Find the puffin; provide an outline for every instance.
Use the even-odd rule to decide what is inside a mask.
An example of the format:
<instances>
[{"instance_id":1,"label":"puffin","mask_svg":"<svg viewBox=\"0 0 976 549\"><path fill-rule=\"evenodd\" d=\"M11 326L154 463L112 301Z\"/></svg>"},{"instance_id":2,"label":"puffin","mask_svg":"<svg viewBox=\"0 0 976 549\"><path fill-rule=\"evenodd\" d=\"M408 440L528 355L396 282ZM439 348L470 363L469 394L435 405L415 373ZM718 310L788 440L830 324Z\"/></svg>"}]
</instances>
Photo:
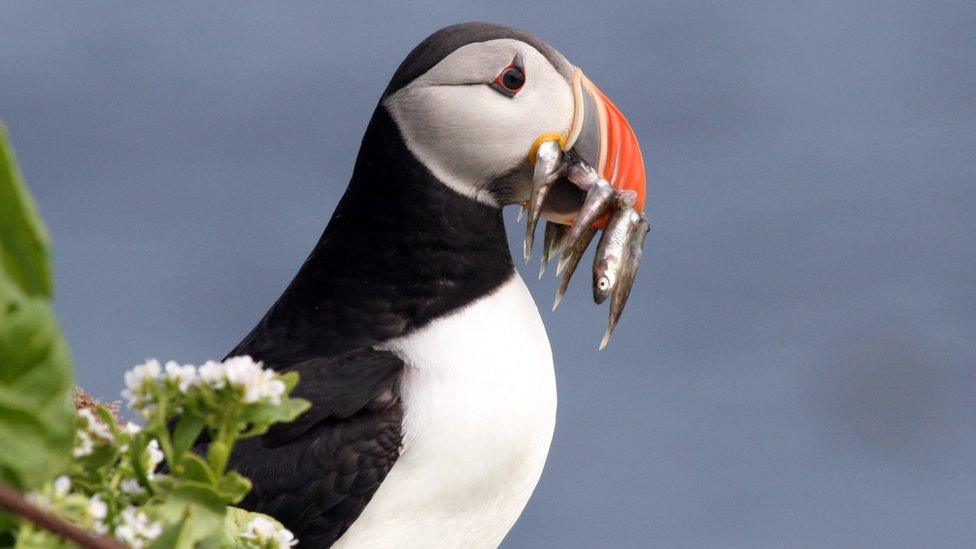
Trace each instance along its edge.
<instances>
[{"instance_id":1,"label":"puffin","mask_svg":"<svg viewBox=\"0 0 976 549\"><path fill-rule=\"evenodd\" d=\"M299 372L300 381L293 395L309 400L311 408L296 420L237 445L229 465L252 481L254 487L240 506L274 517L295 534L302 547L498 547L523 510L543 472L556 420L557 395L552 351L540 314L511 257L501 210L506 205L525 205L533 189L533 148L550 135L565 151L608 174L631 174L625 185L643 190L643 163L633 130L609 99L560 53L528 32L493 23L462 23L438 30L414 48L395 71L367 125L348 186L316 245L280 297L228 356L248 355L279 372ZM542 217L567 225L585 197L577 188L561 183L553 186Z\"/></svg>"}]
</instances>

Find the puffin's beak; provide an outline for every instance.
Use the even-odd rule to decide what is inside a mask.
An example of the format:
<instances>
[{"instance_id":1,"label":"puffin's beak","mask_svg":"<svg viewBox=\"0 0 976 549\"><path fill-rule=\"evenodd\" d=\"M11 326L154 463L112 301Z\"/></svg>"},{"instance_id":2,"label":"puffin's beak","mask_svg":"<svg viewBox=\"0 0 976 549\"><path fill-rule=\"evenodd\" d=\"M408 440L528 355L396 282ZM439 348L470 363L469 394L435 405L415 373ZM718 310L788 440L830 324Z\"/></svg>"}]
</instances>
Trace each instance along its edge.
<instances>
[{"instance_id":1,"label":"puffin's beak","mask_svg":"<svg viewBox=\"0 0 976 549\"><path fill-rule=\"evenodd\" d=\"M635 134L630 124L613 102L578 69L574 71L573 89L575 98L574 120L563 148L590 166L617 191L632 191L635 195L634 207L639 213L644 209L646 189L646 176L641 150ZM594 226L602 229L606 223L605 215Z\"/></svg>"},{"instance_id":2,"label":"puffin's beak","mask_svg":"<svg viewBox=\"0 0 976 549\"><path fill-rule=\"evenodd\" d=\"M541 194L535 193L528 203L529 219L527 234L534 233L536 220L540 217L559 224L571 225L583 211L584 196L590 189L593 181L573 181L574 185L562 177L568 170L564 169L577 160L594 169L591 176L607 182L614 191L621 192L634 198L634 207L638 212L643 211L645 202L646 178L641 150L632 127L612 101L577 68L573 75L574 113L569 129L563 132L547 133L538 137L529 152L529 160L539 166L540 150L543 156L553 161L547 166L549 185ZM604 212L595 220L588 220L591 226L601 229L605 227L608 217ZM542 145L547 143L558 143L558 150L553 150L548 157ZM536 174L536 185L543 174ZM557 182L556 177L561 178L562 183ZM563 162L563 156L570 162Z\"/></svg>"},{"instance_id":3,"label":"puffin's beak","mask_svg":"<svg viewBox=\"0 0 976 549\"><path fill-rule=\"evenodd\" d=\"M595 255L593 271L593 296L597 305L612 296L608 325L600 349L606 346L628 299L642 253L642 248L649 225L645 214L646 175L641 151L632 127L614 103L577 69L573 70L574 116L568 132L543 134L537 138L530 151L529 158L534 167L531 195L525 206L528 216L523 254L529 261L537 222L541 216L547 220L540 273L541 277L551 257L561 256L555 272L562 273L553 309L558 305L583 254L598 230L602 229Z\"/></svg>"}]
</instances>

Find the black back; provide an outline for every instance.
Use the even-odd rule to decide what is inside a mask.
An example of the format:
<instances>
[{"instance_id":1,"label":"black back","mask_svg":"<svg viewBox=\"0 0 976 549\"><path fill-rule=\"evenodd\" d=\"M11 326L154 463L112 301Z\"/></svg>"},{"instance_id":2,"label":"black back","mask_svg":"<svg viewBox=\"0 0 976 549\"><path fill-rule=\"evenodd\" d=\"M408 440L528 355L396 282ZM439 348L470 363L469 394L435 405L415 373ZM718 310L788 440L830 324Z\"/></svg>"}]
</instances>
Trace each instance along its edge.
<instances>
[{"instance_id":1,"label":"black back","mask_svg":"<svg viewBox=\"0 0 976 549\"><path fill-rule=\"evenodd\" d=\"M291 363L313 357L329 356L372 345L404 334L493 290L512 275L514 269L508 247L501 210L464 197L437 180L407 149L392 118L383 107L378 107L369 123L351 181L322 236L288 288L249 335L230 354L246 354L273 363Z\"/></svg>"}]
</instances>

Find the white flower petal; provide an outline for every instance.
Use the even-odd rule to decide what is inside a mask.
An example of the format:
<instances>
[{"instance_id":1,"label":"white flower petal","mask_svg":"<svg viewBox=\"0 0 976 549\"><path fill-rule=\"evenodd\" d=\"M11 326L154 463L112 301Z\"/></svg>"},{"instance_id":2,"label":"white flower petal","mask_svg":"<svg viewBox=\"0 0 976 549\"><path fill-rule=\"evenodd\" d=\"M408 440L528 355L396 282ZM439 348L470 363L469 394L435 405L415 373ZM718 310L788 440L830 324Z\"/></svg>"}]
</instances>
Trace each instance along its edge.
<instances>
[{"instance_id":1,"label":"white flower petal","mask_svg":"<svg viewBox=\"0 0 976 549\"><path fill-rule=\"evenodd\" d=\"M270 546L285 549L292 547L298 543L293 534L288 530L263 517L254 517L246 527L244 532L239 536L242 538L252 540L262 546Z\"/></svg>"},{"instance_id":2,"label":"white flower petal","mask_svg":"<svg viewBox=\"0 0 976 549\"><path fill-rule=\"evenodd\" d=\"M100 494L94 494L89 500L87 506L87 514L92 518L99 521L103 519L107 516L107 506L105 502L101 500Z\"/></svg>"},{"instance_id":3,"label":"white flower petal","mask_svg":"<svg viewBox=\"0 0 976 549\"><path fill-rule=\"evenodd\" d=\"M119 524L115 530L115 537L136 549L146 547L148 543L157 537L162 533L162 526L159 522L151 521L144 512L133 507L128 507L119 514Z\"/></svg>"},{"instance_id":4,"label":"white flower petal","mask_svg":"<svg viewBox=\"0 0 976 549\"><path fill-rule=\"evenodd\" d=\"M122 481L120 484L120 490L124 493L130 495L141 495L145 493L145 489L141 486L138 480L133 478L122 479Z\"/></svg>"},{"instance_id":5,"label":"white flower petal","mask_svg":"<svg viewBox=\"0 0 976 549\"><path fill-rule=\"evenodd\" d=\"M71 483L70 478L64 475L61 475L56 478L53 484L53 488L56 495L62 496L67 494L71 487Z\"/></svg>"},{"instance_id":6,"label":"white flower petal","mask_svg":"<svg viewBox=\"0 0 976 549\"><path fill-rule=\"evenodd\" d=\"M157 467L163 460L165 456L161 449L157 439L153 439L149 443L147 447L149 454L149 477L152 478L152 475Z\"/></svg>"}]
</instances>

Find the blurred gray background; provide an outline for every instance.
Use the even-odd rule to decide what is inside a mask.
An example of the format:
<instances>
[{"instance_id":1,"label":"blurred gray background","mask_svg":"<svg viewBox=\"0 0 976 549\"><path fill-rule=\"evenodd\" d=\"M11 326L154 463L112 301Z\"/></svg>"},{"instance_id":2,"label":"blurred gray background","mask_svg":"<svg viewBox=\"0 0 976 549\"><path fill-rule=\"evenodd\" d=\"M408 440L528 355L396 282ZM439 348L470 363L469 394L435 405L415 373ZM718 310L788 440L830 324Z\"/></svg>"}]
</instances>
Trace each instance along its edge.
<instances>
[{"instance_id":1,"label":"blurred gray background","mask_svg":"<svg viewBox=\"0 0 976 549\"><path fill-rule=\"evenodd\" d=\"M666 2L590 5L571 2L441 6L424 1L404 3L178 5L0 3L0 112L53 236L58 276L57 306L72 346L81 384L103 398L117 399L123 370L147 357L197 362L223 356L255 323L291 278L325 226L350 174L362 132L382 89L402 57L427 34L448 23L488 19L522 27L546 39L589 73L628 115L645 148L653 225L640 278L612 346L597 353L607 310L591 304L586 276L578 277L559 312L548 312L555 286L551 277L535 282L536 265L521 269L543 312L554 349L560 395L559 422L546 473L506 547L973 547L976 535L976 3L968 2ZM514 212L508 212L513 246L518 243Z\"/></svg>"}]
</instances>

